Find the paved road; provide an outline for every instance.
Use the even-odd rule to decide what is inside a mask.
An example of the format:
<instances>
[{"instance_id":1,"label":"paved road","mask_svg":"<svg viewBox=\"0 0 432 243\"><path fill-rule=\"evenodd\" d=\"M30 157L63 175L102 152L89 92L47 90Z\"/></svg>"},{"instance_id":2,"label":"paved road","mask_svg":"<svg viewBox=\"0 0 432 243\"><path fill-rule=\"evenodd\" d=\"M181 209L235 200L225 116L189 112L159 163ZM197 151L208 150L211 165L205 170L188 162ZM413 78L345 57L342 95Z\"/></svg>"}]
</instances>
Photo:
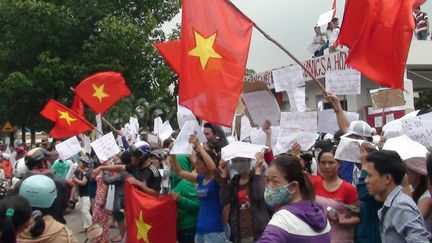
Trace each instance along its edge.
<instances>
[{"instance_id":1,"label":"paved road","mask_svg":"<svg viewBox=\"0 0 432 243\"><path fill-rule=\"evenodd\" d=\"M82 243L85 242L85 234L83 233L79 233L79 232L82 228L82 222L80 209L80 205L78 203L76 207L74 210L67 209L69 213L65 215L65 220L66 218L68 228L72 230L74 234L78 241L78 242ZM115 228L111 228L110 233L110 238L114 237L118 234L118 230Z\"/></svg>"}]
</instances>

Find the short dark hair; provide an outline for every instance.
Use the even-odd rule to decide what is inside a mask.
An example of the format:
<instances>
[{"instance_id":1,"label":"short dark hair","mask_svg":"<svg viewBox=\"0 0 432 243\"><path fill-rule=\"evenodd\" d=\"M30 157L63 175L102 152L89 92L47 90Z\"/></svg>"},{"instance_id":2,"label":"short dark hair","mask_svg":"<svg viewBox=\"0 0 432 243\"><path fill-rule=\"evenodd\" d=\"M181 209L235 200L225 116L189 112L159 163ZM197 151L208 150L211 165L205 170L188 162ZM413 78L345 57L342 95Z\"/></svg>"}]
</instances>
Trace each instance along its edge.
<instances>
[{"instance_id":1,"label":"short dark hair","mask_svg":"<svg viewBox=\"0 0 432 243\"><path fill-rule=\"evenodd\" d=\"M216 130L214 126L212 126L214 125L208 122L207 122L205 123L204 123L203 127L206 128L210 128L215 136L217 136Z\"/></svg>"},{"instance_id":2,"label":"short dark hair","mask_svg":"<svg viewBox=\"0 0 432 243\"><path fill-rule=\"evenodd\" d=\"M27 221L31 218L32 209L30 203L23 197L16 195L9 195L0 201L0 229L1 233L0 238L0 242L16 242L16 232L20 227L24 226Z\"/></svg>"},{"instance_id":3,"label":"short dark hair","mask_svg":"<svg viewBox=\"0 0 432 243\"><path fill-rule=\"evenodd\" d=\"M395 184L400 185L406 173L406 167L403 161L397 152L389 150L383 150L379 151L373 151L367 155L366 159L369 163L373 163L375 168L381 176L385 174L390 174L393 178Z\"/></svg>"},{"instance_id":4,"label":"short dark hair","mask_svg":"<svg viewBox=\"0 0 432 243\"><path fill-rule=\"evenodd\" d=\"M315 196L314 189L310 180L308 176L302 169L299 159L293 156L289 155L281 155L275 159L272 163L272 165L276 166L278 170L282 172L286 180L290 182L295 181L299 182L300 192L303 200L314 200Z\"/></svg>"},{"instance_id":5,"label":"short dark hair","mask_svg":"<svg viewBox=\"0 0 432 243\"><path fill-rule=\"evenodd\" d=\"M432 184L432 153L428 153L426 162L427 168L427 173L430 181Z\"/></svg>"},{"instance_id":6,"label":"short dark hair","mask_svg":"<svg viewBox=\"0 0 432 243\"><path fill-rule=\"evenodd\" d=\"M336 17L334 17L331 22L335 23L336 22L340 20Z\"/></svg>"}]
</instances>

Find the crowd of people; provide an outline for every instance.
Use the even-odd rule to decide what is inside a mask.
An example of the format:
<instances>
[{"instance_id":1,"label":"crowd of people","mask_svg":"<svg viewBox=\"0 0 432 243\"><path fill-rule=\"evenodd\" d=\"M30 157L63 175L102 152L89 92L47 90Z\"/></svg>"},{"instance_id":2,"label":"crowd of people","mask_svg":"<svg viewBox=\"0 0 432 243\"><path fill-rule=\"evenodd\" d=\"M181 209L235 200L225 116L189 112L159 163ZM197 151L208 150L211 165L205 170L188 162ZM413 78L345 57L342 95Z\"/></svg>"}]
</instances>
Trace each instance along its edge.
<instances>
[{"instance_id":1,"label":"crowd of people","mask_svg":"<svg viewBox=\"0 0 432 243\"><path fill-rule=\"evenodd\" d=\"M176 139L175 133L162 143L162 149L152 148L145 140L129 144L127 137L121 137L123 152L101 163L95 154L83 151L66 160L59 159L54 147L45 143L26 152L23 147L16 148L14 153L2 153L2 176L11 183L10 191L0 202L0 242L77 242L75 235L68 227L64 214L78 202L82 218L82 231L91 242L123 242L128 230L125 220L124 185L129 183L145 193L157 197L170 194L177 205L177 239L178 243L199 242L321 242L429 242L431 238L432 218L431 213L432 201L429 182L432 175L432 156L411 158L403 161L398 152L380 149L385 142L383 138L377 146L370 143L375 130L362 121L347 122L337 97L330 94L327 98L336 112L340 129L335 135L328 135L317 141L312 149L303 149L296 142L289 151L274 157L272 151L271 127L268 121L261 127L265 133L267 149L244 157L239 156L227 161L222 160L221 149L229 144L222 128L210 123L203 124L203 132L207 140L203 144L195 134L188 138L194 149L191 155L172 155L170 151ZM336 160L335 153L341 136L362 141L359 163ZM111 208L107 207L109 186L116 187ZM110 238L110 228L114 223L117 227L119 234ZM15 163L10 162L11 155L15 157Z\"/></svg>"}]
</instances>

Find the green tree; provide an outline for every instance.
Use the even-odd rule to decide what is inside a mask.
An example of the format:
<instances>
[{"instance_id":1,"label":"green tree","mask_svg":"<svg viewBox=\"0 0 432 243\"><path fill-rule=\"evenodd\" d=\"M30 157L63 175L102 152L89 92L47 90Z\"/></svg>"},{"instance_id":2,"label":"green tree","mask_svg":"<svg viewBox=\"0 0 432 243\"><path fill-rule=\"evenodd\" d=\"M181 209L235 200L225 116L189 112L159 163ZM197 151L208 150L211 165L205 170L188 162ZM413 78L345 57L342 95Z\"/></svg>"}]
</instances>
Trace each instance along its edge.
<instances>
[{"instance_id":1,"label":"green tree","mask_svg":"<svg viewBox=\"0 0 432 243\"><path fill-rule=\"evenodd\" d=\"M133 106L140 104L147 104L146 112L140 122L146 126L151 119L152 105L156 103L171 113L175 107L175 98L168 92L168 87L176 81L175 75L158 54L152 44L167 38L160 28L163 23L170 20L180 11L180 0L143 1L107 0L73 1L63 0L46 1L24 0L10 1L2 0L0 4L0 83L0 120L8 120L23 127L28 127L32 130L49 130L51 124L38 114L50 97L70 106L73 96L70 87L74 87L84 78L98 71L117 71L122 73L131 89L133 95L115 105L105 116L109 119L115 119L123 122L136 113ZM87 111L87 118L93 122L93 113ZM124 108L131 105L130 109Z\"/></svg>"}]
</instances>

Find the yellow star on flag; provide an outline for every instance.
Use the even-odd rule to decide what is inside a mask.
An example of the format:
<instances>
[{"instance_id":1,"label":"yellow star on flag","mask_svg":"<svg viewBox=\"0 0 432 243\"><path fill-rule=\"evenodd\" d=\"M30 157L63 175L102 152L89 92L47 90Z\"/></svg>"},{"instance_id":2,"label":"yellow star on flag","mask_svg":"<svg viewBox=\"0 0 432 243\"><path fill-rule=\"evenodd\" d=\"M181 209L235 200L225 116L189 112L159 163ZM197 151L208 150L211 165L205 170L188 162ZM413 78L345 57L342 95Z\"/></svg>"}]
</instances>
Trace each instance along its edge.
<instances>
[{"instance_id":1,"label":"yellow star on flag","mask_svg":"<svg viewBox=\"0 0 432 243\"><path fill-rule=\"evenodd\" d=\"M93 83L93 88L95 92L94 91L93 96L97 97L99 99L100 103L102 103L102 99L106 97L110 97L109 96L108 94L104 92L104 84L103 84L98 87L94 84Z\"/></svg>"},{"instance_id":2,"label":"yellow star on flag","mask_svg":"<svg viewBox=\"0 0 432 243\"><path fill-rule=\"evenodd\" d=\"M69 126L70 124L70 122L76 121L76 119L71 117L70 116L68 112L67 111L63 112L59 110L57 111L60 113L60 117L58 118L63 119L65 119L68 124Z\"/></svg>"},{"instance_id":3,"label":"yellow star on flag","mask_svg":"<svg viewBox=\"0 0 432 243\"><path fill-rule=\"evenodd\" d=\"M148 237L148 233L150 230L152 226L147 224L143 221L142 215L142 211L140 211L139 219L137 220L136 221L136 225L138 230L137 233L137 240L143 239L145 241L143 242L149 243Z\"/></svg>"},{"instance_id":4,"label":"yellow star on flag","mask_svg":"<svg viewBox=\"0 0 432 243\"><path fill-rule=\"evenodd\" d=\"M209 59L210 58L215 58L219 59L223 57L214 50L213 45L216 39L216 33L207 38L205 38L201 35L198 32L194 31L196 46L194 49L190 50L188 54L192 56L195 56L200 58L200 62L203 69L204 70Z\"/></svg>"}]
</instances>

